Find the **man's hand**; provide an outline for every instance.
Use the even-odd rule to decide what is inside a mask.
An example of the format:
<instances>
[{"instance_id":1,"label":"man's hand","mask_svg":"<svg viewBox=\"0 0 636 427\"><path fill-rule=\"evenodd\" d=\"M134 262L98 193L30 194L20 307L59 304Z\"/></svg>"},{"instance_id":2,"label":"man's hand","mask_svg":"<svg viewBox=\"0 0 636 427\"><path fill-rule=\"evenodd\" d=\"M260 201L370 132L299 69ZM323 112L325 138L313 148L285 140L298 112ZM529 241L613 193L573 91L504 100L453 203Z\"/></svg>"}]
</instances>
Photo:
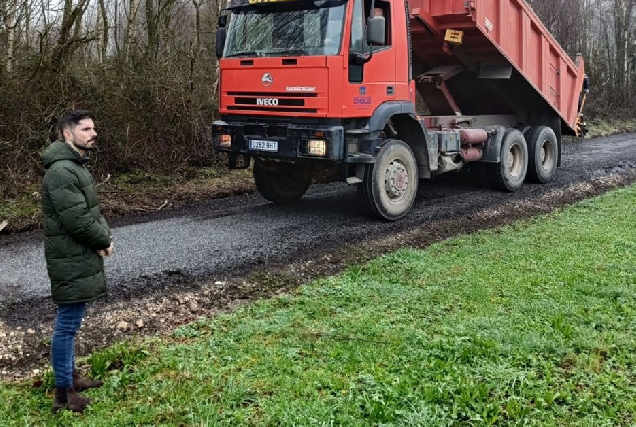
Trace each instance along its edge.
<instances>
[{"instance_id":1,"label":"man's hand","mask_svg":"<svg viewBox=\"0 0 636 427\"><path fill-rule=\"evenodd\" d=\"M98 255L103 258L108 257L112 255L114 251L114 244L112 241L110 245L107 249L97 251Z\"/></svg>"}]
</instances>

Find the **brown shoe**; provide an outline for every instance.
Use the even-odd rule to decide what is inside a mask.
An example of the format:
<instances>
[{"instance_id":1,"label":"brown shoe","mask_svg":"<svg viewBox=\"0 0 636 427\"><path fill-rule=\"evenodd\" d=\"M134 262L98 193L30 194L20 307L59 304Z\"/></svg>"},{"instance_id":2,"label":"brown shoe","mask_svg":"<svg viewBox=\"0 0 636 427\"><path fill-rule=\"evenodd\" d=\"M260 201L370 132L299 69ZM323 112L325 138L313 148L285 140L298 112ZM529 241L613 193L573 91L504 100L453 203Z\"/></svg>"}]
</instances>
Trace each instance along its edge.
<instances>
[{"instance_id":1,"label":"brown shoe","mask_svg":"<svg viewBox=\"0 0 636 427\"><path fill-rule=\"evenodd\" d=\"M82 391L91 388L98 388L102 386L103 382L99 380L93 380L81 377L77 371L73 371L73 388L77 391Z\"/></svg>"},{"instance_id":2,"label":"brown shoe","mask_svg":"<svg viewBox=\"0 0 636 427\"><path fill-rule=\"evenodd\" d=\"M79 395L73 387L65 389L55 388L53 406L53 411L56 412L62 409L67 409L76 412L82 413L90 402L89 398Z\"/></svg>"}]
</instances>

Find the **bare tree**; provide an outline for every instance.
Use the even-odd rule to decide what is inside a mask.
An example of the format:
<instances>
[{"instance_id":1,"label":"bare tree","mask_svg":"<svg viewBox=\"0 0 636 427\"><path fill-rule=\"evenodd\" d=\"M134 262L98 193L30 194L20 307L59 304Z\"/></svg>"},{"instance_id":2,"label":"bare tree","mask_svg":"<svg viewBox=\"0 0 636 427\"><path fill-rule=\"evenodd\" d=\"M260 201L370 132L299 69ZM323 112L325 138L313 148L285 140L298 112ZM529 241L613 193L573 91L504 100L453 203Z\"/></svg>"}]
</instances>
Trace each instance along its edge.
<instances>
[{"instance_id":1,"label":"bare tree","mask_svg":"<svg viewBox=\"0 0 636 427\"><path fill-rule=\"evenodd\" d=\"M126 34L124 40L124 55L127 60L130 58L132 46L136 39L137 33L137 18L140 2L139 4L139 0L130 0L129 5L127 25L126 30Z\"/></svg>"},{"instance_id":2,"label":"bare tree","mask_svg":"<svg viewBox=\"0 0 636 427\"><path fill-rule=\"evenodd\" d=\"M8 7L6 18L7 44L6 66L6 70L9 74L13 71L14 59L14 51L16 34L17 22L18 0L10 0Z\"/></svg>"},{"instance_id":3,"label":"bare tree","mask_svg":"<svg viewBox=\"0 0 636 427\"><path fill-rule=\"evenodd\" d=\"M616 51L616 81L620 87L627 87L629 82L628 69L629 62L628 59L630 51L629 41L633 39L629 36L633 35L633 17L635 0L614 0L614 32Z\"/></svg>"},{"instance_id":4,"label":"bare tree","mask_svg":"<svg viewBox=\"0 0 636 427\"><path fill-rule=\"evenodd\" d=\"M171 15L176 0L145 0L147 46L146 47L146 57L152 61L156 61L160 52L161 45L161 41L169 27L171 19Z\"/></svg>"},{"instance_id":5,"label":"bare tree","mask_svg":"<svg viewBox=\"0 0 636 427\"><path fill-rule=\"evenodd\" d=\"M31 47L31 34L32 12L32 6L29 0L23 0L22 5L24 16L23 22L24 24L24 30L23 35L25 44L25 48L28 52Z\"/></svg>"},{"instance_id":6,"label":"bare tree","mask_svg":"<svg viewBox=\"0 0 636 427\"><path fill-rule=\"evenodd\" d=\"M109 23L105 0L98 0L98 8L96 28L97 32L97 36L98 44L97 42L98 59L100 64L103 64L107 53L107 49L109 41Z\"/></svg>"},{"instance_id":7,"label":"bare tree","mask_svg":"<svg viewBox=\"0 0 636 427\"><path fill-rule=\"evenodd\" d=\"M81 31L81 24L84 13L88 4L88 0L78 0L74 7L72 0L65 0L64 5L62 21L56 46L51 57L51 65L54 70L59 70L66 66L74 51L81 43L88 42L89 38L82 36Z\"/></svg>"}]
</instances>

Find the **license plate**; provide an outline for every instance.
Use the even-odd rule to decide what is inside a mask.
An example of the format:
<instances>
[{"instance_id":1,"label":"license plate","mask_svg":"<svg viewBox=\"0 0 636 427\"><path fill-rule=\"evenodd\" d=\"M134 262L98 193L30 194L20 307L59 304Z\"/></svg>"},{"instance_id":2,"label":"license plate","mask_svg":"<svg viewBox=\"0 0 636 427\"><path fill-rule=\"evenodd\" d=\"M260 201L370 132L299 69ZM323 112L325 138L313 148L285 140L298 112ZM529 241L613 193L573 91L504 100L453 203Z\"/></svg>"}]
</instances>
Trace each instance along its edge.
<instances>
[{"instance_id":1,"label":"license plate","mask_svg":"<svg viewBox=\"0 0 636 427\"><path fill-rule=\"evenodd\" d=\"M254 150L276 152L278 151L278 141L258 140L249 140L249 150Z\"/></svg>"}]
</instances>

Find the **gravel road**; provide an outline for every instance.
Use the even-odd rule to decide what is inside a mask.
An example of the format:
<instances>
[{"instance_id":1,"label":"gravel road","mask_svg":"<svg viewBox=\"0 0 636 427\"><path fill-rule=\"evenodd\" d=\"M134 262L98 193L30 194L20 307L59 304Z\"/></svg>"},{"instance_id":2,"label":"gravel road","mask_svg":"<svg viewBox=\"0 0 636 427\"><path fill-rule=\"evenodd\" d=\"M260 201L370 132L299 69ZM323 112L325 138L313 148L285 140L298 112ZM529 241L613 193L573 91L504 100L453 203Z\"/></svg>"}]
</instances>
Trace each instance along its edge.
<instances>
[{"instance_id":1,"label":"gravel road","mask_svg":"<svg viewBox=\"0 0 636 427\"><path fill-rule=\"evenodd\" d=\"M636 181L636 133L566 143L563 148L563 163L554 182L547 185L527 184L518 192L511 194L491 190L469 174L443 177L433 182L421 181L416 201L410 214L401 221L390 223L371 218L363 208L354 188L341 184L315 185L299 203L284 208L270 204L258 194L229 197L194 206L142 216L122 218L111 222L117 252L105 263L112 297L93 308L94 323L88 319L83 331L86 338L83 352L131 334L156 333L197 317L234 307L237 302L270 295L294 283L272 285L272 290L255 278L270 271L283 271L299 280L336 271L344 265L408 244L424 246L434 240L501 224L538 213L549 212L560 206ZM0 236L0 374L8 378L19 378L44 366L47 357L45 341L55 312L48 298L49 284L45 269L41 231L35 231L9 236ZM99 342L89 336L101 337Z\"/></svg>"}]
</instances>

